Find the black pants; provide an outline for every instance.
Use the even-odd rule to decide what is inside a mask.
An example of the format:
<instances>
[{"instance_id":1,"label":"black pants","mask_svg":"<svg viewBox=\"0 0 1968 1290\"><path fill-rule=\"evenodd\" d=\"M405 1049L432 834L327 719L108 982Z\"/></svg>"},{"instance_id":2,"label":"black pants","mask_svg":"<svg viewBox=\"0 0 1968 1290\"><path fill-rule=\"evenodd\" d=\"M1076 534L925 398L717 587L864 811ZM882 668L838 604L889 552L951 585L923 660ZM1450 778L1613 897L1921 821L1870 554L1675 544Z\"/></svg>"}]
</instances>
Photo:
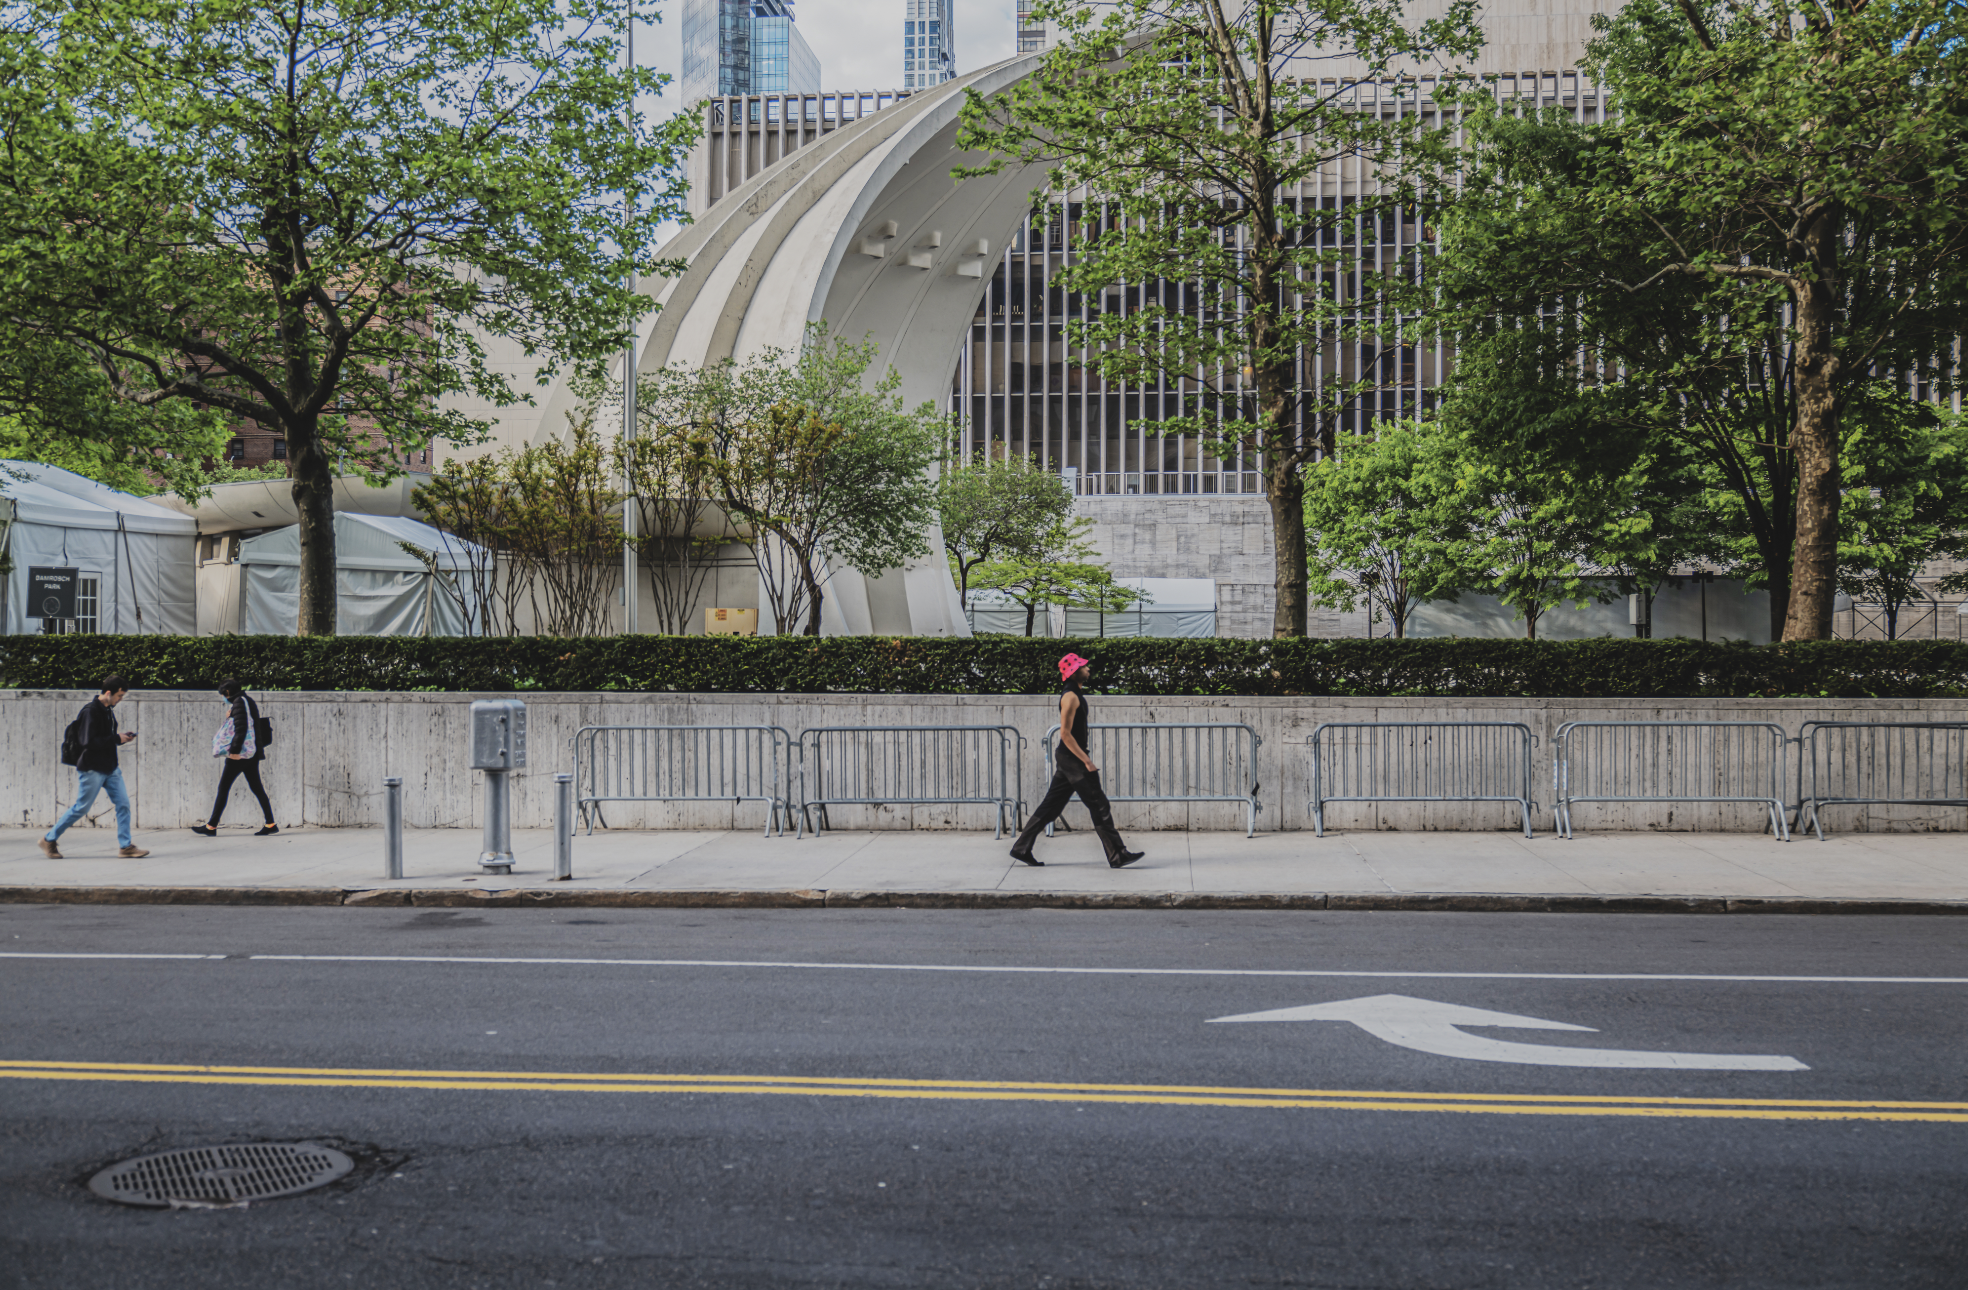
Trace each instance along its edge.
<instances>
[{"instance_id":1,"label":"black pants","mask_svg":"<svg viewBox=\"0 0 1968 1290\"><path fill-rule=\"evenodd\" d=\"M274 823L274 813L260 776L260 762L258 758L236 760L228 758L225 763L209 822L213 826L217 825L226 807L235 780L243 776L263 810L266 823Z\"/></svg>"},{"instance_id":2,"label":"black pants","mask_svg":"<svg viewBox=\"0 0 1968 1290\"><path fill-rule=\"evenodd\" d=\"M1110 860L1126 851L1126 847L1114 824L1111 807L1102 787L1097 772L1083 772L1076 782L1061 769L1056 771L1046 794L1029 819L1025 829L1014 844L1017 851L1029 853L1043 829L1060 816L1071 797L1077 794L1088 810L1097 833ZM1062 751L1061 758L1072 755Z\"/></svg>"}]
</instances>

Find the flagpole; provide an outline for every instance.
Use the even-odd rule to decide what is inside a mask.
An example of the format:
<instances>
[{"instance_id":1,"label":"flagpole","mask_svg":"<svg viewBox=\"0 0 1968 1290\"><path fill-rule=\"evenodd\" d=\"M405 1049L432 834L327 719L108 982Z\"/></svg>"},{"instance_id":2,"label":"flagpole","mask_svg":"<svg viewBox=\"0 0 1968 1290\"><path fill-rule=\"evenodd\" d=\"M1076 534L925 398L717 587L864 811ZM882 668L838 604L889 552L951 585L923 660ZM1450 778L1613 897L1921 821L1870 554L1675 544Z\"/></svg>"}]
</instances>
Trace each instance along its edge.
<instances>
[{"instance_id":1,"label":"flagpole","mask_svg":"<svg viewBox=\"0 0 1968 1290\"><path fill-rule=\"evenodd\" d=\"M634 467L637 412L637 343L640 325L632 324L623 357L622 456L624 472L623 533L623 634L638 634L639 588L635 543L640 511L634 487ZM633 75L635 68L633 33L636 0L626 0L628 13L625 34L625 54L631 82L627 121L630 148L634 148L635 118ZM625 189L625 245L634 219L634 176ZM632 257L628 266L627 285L631 295L637 290Z\"/></svg>"}]
</instances>

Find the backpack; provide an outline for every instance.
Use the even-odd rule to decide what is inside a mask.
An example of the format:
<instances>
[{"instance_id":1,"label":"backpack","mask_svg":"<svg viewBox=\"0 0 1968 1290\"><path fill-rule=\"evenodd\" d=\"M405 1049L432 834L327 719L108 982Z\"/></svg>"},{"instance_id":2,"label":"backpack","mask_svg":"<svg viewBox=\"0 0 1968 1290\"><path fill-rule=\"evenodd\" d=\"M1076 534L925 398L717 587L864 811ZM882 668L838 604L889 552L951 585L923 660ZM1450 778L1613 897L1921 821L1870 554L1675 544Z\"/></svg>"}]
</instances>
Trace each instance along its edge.
<instances>
[{"instance_id":1,"label":"backpack","mask_svg":"<svg viewBox=\"0 0 1968 1290\"><path fill-rule=\"evenodd\" d=\"M272 719L262 714L258 704L248 696L256 744L262 752L273 744Z\"/></svg>"},{"instance_id":2,"label":"backpack","mask_svg":"<svg viewBox=\"0 0 1968 1290\"><path fill-rule=\"evenodd\" d=\"M87 741L87 721L89 714L89 709L86 705L78 715L64 730L60 753L61 764L68 766L77 766L86 747Z\"/></svg>"}]
</instances>

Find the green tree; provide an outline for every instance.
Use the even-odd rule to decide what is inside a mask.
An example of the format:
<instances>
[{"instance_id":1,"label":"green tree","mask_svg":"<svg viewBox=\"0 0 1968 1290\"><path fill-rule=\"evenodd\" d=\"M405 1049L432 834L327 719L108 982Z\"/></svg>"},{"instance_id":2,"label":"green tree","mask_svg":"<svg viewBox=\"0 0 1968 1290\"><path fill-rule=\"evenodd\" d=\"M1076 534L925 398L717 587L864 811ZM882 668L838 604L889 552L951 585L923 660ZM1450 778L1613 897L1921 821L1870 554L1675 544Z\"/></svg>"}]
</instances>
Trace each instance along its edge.
<instances>
[{"instance_id":1,"label":"green tree","mask_svg":"<svg viewBox=\"0 0 1968 1290\"><path fill-rule=\"evenodd\" d=\"M977 589L1000 592L1026 610L1025 636L1034 636L1038 609L1051 605L1118 613L1149 599L1146 593L1117 584L1107 566L1099 559L1090 539L1091 519L1060 517L1014 546L1007 546L999 557L979 565L974 578Z\"/></svg>"},{"instance_id":2,"label":"green tree","mask_svg":"<svg viewBox=\"0 0 1968 1290\"><path fill-rule=\"evenodd\" d=\"M412 500L427 522L458 542L446 545L447 562L411 543L399 544L405 553L423 562L437 583L457 604L466 635L510 636L518 634L518 602L524 589L510 568L502 570L501 555L508 541L504 526L511 499L508 453L476 457L463 462L448 459L430 481L412 490Z\"/></svg>"},{"instance_id":3,"label":"green tree","mask_svg":"<svg viewBox=\"0 0 1968 1290\"><path fill-rule=\"evenodd\" d=\"M1039 468L1026 458L1015 457L946 468L939 482L937 500L943 538L964 610L969 608L968 592L971 575L981 565L1001 555L1018 553L1069 515L1073 500L1071 488L1056 474Z\"/></svg>"},{"instance_id":4,"label":"green tree","mask_svg":"<svg viewBox=\"0 0 1968 1290\"><path fill-rule=\"evenodd\" d=\"M611 585L617 581L623 540L620 511L624 497L615 485L619 478L612 445L595 430L596 406L591 403L568 415L568 432L503 458L507 486L500 530L507 553L526 589L535 632L560 637L599 635L607 631Z\"/></svg>"},{"instance_id":5,"label":"green tree","mask_svg":"<svg viewBox=\"0 0 1968 1290\"><path fill-rule=\"evenodd\" d=\"M1525 619L1527 637L1535 640L1538 621L1551 607L1610 600L1607 578L1622 564L1644 566L1653 562L1653 520L1639 500L1645 473L1597 474L1563 460L1528 455L1507 457L1472 451L1468 440L1441 421L1421 422L1415 472L1445 569L1439 585L1491 593Z\"/></svg>"},{"instance_id":6,"label":"green tree","mask_svg":"<svg viewBox=\"0 0 1968 1290\"><path fill-rule=\"evenodd\" d=\"M1198 434L1220 458L1256 457L1273 517L1277 636L1303 636L1307 625L1307 573L1301 467L1335 445L1335 426L1364 383L1309 380L1300 363L1356 327L1376 266L1354 243L1356 230L1409 209L1416 196L1405 167L1429 155L1437 135L1420 111L1360 112L1350 89L1306 72L1325 60L1349 60L1364 78L1472 52L1480 42L1474 0L1450 0L1443 17L1410 27L1398 0L1270 0L1242 7L1215 0L1039 0L1032 16L1062 32L1038 73L993 100L971 94L957 141L992 158L957 175L993 174L1010 160L1049 163L1053 189L1094 193L1088 224L1056 282L1099 301L1110 284L1140 286L1142 307L1069 323L1067 341L1108 379L1138 382L1179 395L1180 412L1162 424L1168 432ZM1382 177L1379 188L1330 205L1300 196L1306 186L1332 177L1341 167Z\"/></svg>"},{"instance_id":7,"label":"green tree","mask_svg":"<svg viewBox=\"0 0 1968 1290\"><path fill-rule=\"evenodd\" d=\"M637 557L647 575L660 631L685 635L703 587L716 563L720 547L737 536L710 497L712 482L688 424L665 421L657 415L660 380L640 379L637 409L640 426L631 448L617 447L618 468L639 511L634 544Z\"/></svg>"},{"instance_id":8,"label":"green tree","mask_svg":"<svg viewBox=\"0 0 1968 1290\"><path fill-rule=\"evenodd\" d=\"M1918 580L1928 565L1937 559L1968 560L1968 426L1957 413L1884 444L1847 450L1847 487L1842 504L1839 586L1850 598L1883 606L1888 640L1897 638L1899 613L1907 604L1932 598ZM1968 591L1968 573L1939 579L1932 590L1950 592Z\"/></svg>"},{"instance_id":9,"label":"green tree","mask_svg":"<svg viewBox=\"0 0 1968 1290\"><path fill-rule=\"evenodd\" d=\"M1879 373L1944 383L1968 292L1968 187L1956 159L1968 134L1968 82L1957 70L1968 14L1947 0L1881 5L1842 0L1802 8L1769 0L1634 0L1613 17L1601 17L1584 66L1612 98L1606 121L1580 126L1554 117L1516 121L1516 106L1465 93L1477 160L1444 238L1442 287L1453 308L1443 322L1460 330L1487 314L1538 334L1540 351L1527 366L1617 388L1621 414L1640 431L1704 444L1705 467L1739 498L1760 545L1785 640L1827 637L1838 566L1839 515L1849 423L1877 426L1903 417L1905 397Z\"/></svg>"},{"instance_id":10,"label":"green tree","mask_svg":"<svg viewBox=\"0 0 1968 1290\"><path fill-rule=\"evenodd\" d=\"M1307 467L1305 485L1309 588L1315 602L1348 612L1364 605L1372 622L1387 621L1395 638L1405 637L1409 616L1423 601L1453 592L1454 568L1445 561L1443 535L1432 508L1435 499L1429 488L1429 436L1408 423L1383 423L1375 437L1344 440L1338 453Z\"/></svg>"},{"instance_id":11,"label":"green tree","mask_svg":"<svg viewBox=\"0 0 1968 1290\"><path fill-rule=\"evenodd\" d=\"M81 354L119 400L150 408L176 400L279 430L289 443L301 542L299 631L309 635L336 630L331 477L338 461L373 477L393 474L403 451L437 438L470 443L485 427L440 401L461 393L501 406L521 397L482 346L487 335L515 343L543 362L600 370L649 301L626 287L627 273L657 268L650 246L658 224L682 213L681 157L698 128L690 114L624 131L633 93L657 91L665 77L620 68L620 37L630 9L600 0L525 0L489 7L420 0L303 0L277 7L237 0L23 0L0 40L0 291L14 329Z\"/></svg>"},{"instance_id":12,"label":"green tree","mask_svg":"<svg viewBox=\"0 0 1968 1290\"><path fill-rule=\"evenodd\" d=\"M830 336L825 323L814 323L799 354L768 348L741 363L727 361L705 369L671 368L658 384L656 396L672 423L689 425L697 456L691 466L752 549L779 631L819 636L826 584L843 564L870 576L901 567L931 551L928 533L936 518L936 491L930 472L948 439L949 423L930 403L906 412L897 393L901 376L892 369L871 385L864 379L876 360L876 346Z\"/></svg>"}]
</instances>

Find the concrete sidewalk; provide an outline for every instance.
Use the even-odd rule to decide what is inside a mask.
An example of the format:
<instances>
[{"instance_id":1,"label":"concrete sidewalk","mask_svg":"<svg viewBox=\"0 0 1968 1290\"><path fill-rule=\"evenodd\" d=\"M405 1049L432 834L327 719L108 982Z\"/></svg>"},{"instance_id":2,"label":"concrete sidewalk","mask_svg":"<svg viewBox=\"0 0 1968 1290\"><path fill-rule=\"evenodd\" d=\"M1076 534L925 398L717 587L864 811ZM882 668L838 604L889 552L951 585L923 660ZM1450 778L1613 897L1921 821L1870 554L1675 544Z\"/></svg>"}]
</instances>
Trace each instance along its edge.
<instances>
[{"instance_id":1,"label":"concrete sidewalk","mask_svg":"<svg viewBox=\"0 0 1968 1290\"><path fill-rule=\"evenodd\" d=\"M1565 841L1547 833L1529 841L1514 833L1297 832L1258 834L1162 831L1135 835L1147 858L1124 871L1108 868L1091 833L1063 833L1038 845L1042 869L1017 865L988 833L840 832L797 840L744 832L603 832L575 837L573 881L553 882L550 831L515 832L516 869L509 877L479 873L477 829L407 830L404 880L384 881L382 833L374 829L297 829L259 840L244 826L210 841L187 832L138 834L150 857L118 859L113 828L76 827L62 838L63 860L42 856L37 829L0 834L0 901L231 904L525 904L673 906L803 906L1450 909L1706 912L1968 912L1968 839L1959 834L1858 833L1789 842L1745 834L1600 833Z\"/></svg>"}]
</instances>

